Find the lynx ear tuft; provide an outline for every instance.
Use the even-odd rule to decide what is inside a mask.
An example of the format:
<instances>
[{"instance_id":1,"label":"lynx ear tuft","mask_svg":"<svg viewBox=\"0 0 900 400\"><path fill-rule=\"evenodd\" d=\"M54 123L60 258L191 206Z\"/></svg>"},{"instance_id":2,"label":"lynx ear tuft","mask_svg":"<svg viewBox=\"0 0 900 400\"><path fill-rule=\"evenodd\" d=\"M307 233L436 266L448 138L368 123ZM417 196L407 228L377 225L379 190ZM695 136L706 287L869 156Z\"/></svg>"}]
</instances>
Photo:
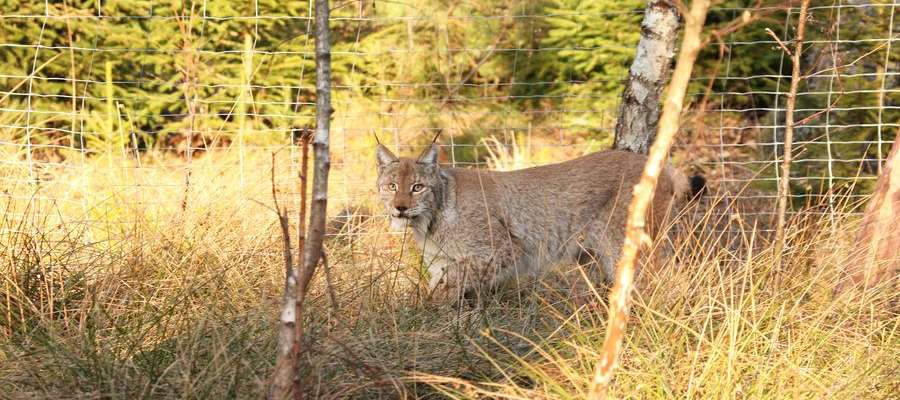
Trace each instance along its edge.
<instances>
[{"instance_id":1,"label":"lynx ear tuft","mask_svg":"<svg viewBox=\"0 0 900 400\"><path fill-rule=\"evenodd\" d=\"M438 145L433 144L418 158L418 163L425 164L430 164L437 165L439 150Z\"/></svg>"},{"instance_id":2,"label":"lynx ear tuft","mask_svg":"<svg viewBox=\"0 0 900 400\"><path fill-rule=\"evenodd\" d=\"M379 143L376 146L376 153L377 165L379 168L392 163L398 162L398 158L389 150L384 146Z\"/></svg>"}]
</instances>

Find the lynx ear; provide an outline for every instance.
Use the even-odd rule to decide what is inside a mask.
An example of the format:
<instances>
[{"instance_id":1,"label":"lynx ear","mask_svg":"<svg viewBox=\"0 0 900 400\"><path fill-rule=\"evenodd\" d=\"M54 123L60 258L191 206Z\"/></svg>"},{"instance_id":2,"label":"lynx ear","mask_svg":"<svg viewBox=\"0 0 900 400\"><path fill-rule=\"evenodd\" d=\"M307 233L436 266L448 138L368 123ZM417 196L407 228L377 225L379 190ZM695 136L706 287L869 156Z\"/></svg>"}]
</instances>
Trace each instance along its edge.
<instances>
[{"instance_id":1,"label":"lynx ear","mask_svg":"<svg viewBox=\"0 0 900 400\"><path fill-rule=\"evenodd\" d=\"M376 144L376 152L377 166L380 168L386 165L397 162L398 158L384 146L380 144Z\"/></svg>"},{"instance_id":2,"label":"lynx ear","mask_svg":"<svg viewBox=\"0 0 900 400\"><path fill-rule=\"evenodd\" d=\"M438 158L439 149L436 144L432 144L418 159L418 163L425 164L437 164Z\"/></svg>"}]
</instances>

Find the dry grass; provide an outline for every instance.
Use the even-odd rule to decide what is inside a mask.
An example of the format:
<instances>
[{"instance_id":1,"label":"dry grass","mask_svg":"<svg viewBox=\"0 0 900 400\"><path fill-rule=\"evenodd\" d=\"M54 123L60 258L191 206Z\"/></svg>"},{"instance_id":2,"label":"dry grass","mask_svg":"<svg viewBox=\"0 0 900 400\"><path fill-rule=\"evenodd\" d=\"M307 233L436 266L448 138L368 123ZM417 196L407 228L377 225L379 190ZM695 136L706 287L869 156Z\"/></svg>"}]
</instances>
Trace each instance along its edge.
<instances>
[{"instance_id":1,"label":"dry grass","mask_svg":"<svg viewBox=\"0 0 900 400\"><path fill-rule=\"evenodd\" d=\"M168 157L146 155L139 167L110 169L103 158L88 159L80 168L40 172L54 179L40 188L24 183L9 189L0 223L0 398L255 398L261 393L274 359L276 319L284 277L276 219L268 205L268 153L245 154L245 186L238 185L237 156L228 152L200 157L192 163L191 187L185 198L184 170ZM866 292L832 293L842 265L848 219L833 227L810 217L791 225L784 270L774 270L770 243L741 219L689 212L673 239L675 257L643 267L621 367L610 393L619 398L895 398L900 390L900 320L894 283ZM377 218L358 219L353 235L333 238L326 244L341 309L332 308L321 277L315 278L306 325L313 342L308 375L316 396L323 398L583 398L604 333L606 313L602 302L578 307L564 289L580 274L555 274L519 290L504 291L480 306L456 308L429 302L417 253L404 235L388 234L385 222ZM279 184L285 199L295 186L287 150L279 153ZM372 198L370 188L335 184L333 197ZM1 171L8 182L26 177L28 173L12 168ZM335 179L367 177L345 169ZM363 174L365 158L355 168ZM361 204L377 211L377 204Z\"/></svg>"}]
</instances>

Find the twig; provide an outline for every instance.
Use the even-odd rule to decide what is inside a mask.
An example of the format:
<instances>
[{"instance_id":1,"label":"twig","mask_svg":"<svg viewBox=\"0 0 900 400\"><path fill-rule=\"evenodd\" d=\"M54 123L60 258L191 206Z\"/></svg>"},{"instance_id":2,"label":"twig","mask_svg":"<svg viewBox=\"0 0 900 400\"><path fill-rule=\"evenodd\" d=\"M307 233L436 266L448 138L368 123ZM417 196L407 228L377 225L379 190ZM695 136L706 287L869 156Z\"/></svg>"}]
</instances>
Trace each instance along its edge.
<instances>
[{"instance_id":1,"label":"twig","mask_svg":"<svg viewBox=\"0 0 900 400\"><path fill-rule=\"evenodd\" d=\"M740 17L733 20L726 25L720 28L712 30L708 36L701 42L701 48L706 48L714 39L718 45L718 56L709 79L704 95L697 108L701 115L706 111L708 100L712 93L714 83L719 74L722 62L726 53L730 51L727 47L723 39L727 35L729 35L760 19L782 9L780 8L772 8L762 9L762 0L758 0L751 8L755 11L752 14L749 10L745 10Z\"/></svg>"},{"instance_id":2,"label":"twig","mask_svg":"<svg viewBox=\"0 0 900 400\"><path fill-rule=\"evenodd\" d=\"M803 0L801 4L797 33L794 40L795 48L791 54L782 44L782 48L792 56L792 75L785 112L785 128L783 158L779 188L777 215L777 223L775 237L775 250L776 266L780 269L784 247L787 201L790 189L790 168L792 160L792 151L794 127L794 113L798 88L801 79L800 72L800 58L802 54L804 33L809 5L809 0ZM776 38L781 46L781 41Z\"/></svg>"},{"instance_id":3,"label":"twig","mask_svg":"<svg viewBox=\"0 0 900 400\"><path fill-rule=\"evenodd\" d=\"M685 28L682 49L672 76L658 127L656 139L651 148L639 182L634 188L634 192L630 205L621 257L617 265L616 280L610 294L609 302L610 312L602 354L595 367L595 373L588 398L593 400L604 399L613 376L625 331L628 315L628 304L632 289L636 259L640 248L651 240L644 230L646 214L654 193L658 178L679 127L680 115L692 70L700 48L700 36L705 22L710 0L696 0L692 2L690 12L685 15Z\"/></svg>"},{"instance_id":4,"label":"twig","mask_svg":"<svg viewBox=\"0 0 900 400\"><path fill-rule=\"evenodd\" d=\"M844 86L840 74L840 67L836 67L832 69L836 74L833 74L839 89L838 94L833 101L829 102L826 108L806 117L800 121L795 123L793 127L802 126L823 114L830 112L839 102L843 96L844 92ZM832 61L835 65L839 57L835 49L837 45L832 44L831 49L832 57ZM805 79L811 75L809 75L803 78ZM819 64L817 60L815 64Z\"/></svg>"},{"instance_id":5,"label":"twig","mask_svg":"<svg viewBox=\"0 0 900 400\"><path fill-rule=\"evenodd\" d=\"M843 93L839 93L837 97L824 109L820 110L813 114L808 116L797 122L793 124L793 127L798 127L806 124L820 116L825 113L832 111L833 107L838 103L843 95Z\"/></svg>"},{"instance_id":6,"label":"twig","mask_svg":"<svg viewBox=\"0 0 900 400\"><path fill-rule=\"evenodd\" d=\"M853 66L860 61L886 47L888 42L889 43L892 41L900 40L900 35L896 35L891 38L883 43L875 47L871 50L853 60L852 62L842 65L824 69L813 73L808 74L803 77L804 79L817 76L831 71L844 69L849 68Z\"/></svg>"},{"instance_id":7,"label":"twig","mask_svg":"<svg viewBox=\"0 0 900 400\"><path fill-rule=\"evenodd\" d=\"M298 213L298 252L302 252L305 244L305 239L307 198L306 194L307 188L307 179L309 144L313 133L308 129L304 128L300 132L301 158L300 168L298 175L300 198L300 203ZM293 371L293 377L292 390L295 399L302 399L301 382L300 354L303 335L302 328L302 324L298 323L295 325L294 340L292 349ZM305 296L305 292L301 291L299 285L293 288L296 292L294 298L294 303L295 313L298 317L302 315L302 304L299 299ZM299 272L303 267L303 262L302 255L298 255L300 265L296 268Z\"/></svg>"},{"instance_id":8,"label":"twig","mask_svg":"<svg viewBox=\"0 0 900 400\"><path fill-rule=\"evenodd\" d=\"M698 122L702 119L702 115L706 112L708 101L712 93L714 85L719 74L722 62L726 53L728 50L722 38L722 36L718 31L714 31L710 34L710 38L715 37L718 44L718 57L710 75L709 81L705 89L703 98L702 98L697 107L698 113L701 117Z\"/></svg>"},{"instance_id":9,"label":"twig","mask_svg":"<svg viewBox=\"0 0 900 400\"><path fill-rule=\"evenodd\" d=\"M32 81L37 74L43 70L43 68L50 64L63 54L59 53L50 58L39 66L33 69L33 71L10 89L7 89L5 94L0 99L0 104L1 104L12 95L14 95L17 93L17 89L26 83Z\"/></svg>"},{"instance_id":10,"label":"twig","mask_svg":"<svg viewBox=\"0 0 900 400\"><path fill-rule=\"evenodd\" d=\"M328 292L331 302L332 306L334 312L337 313L340 307L336 293L334 287L334 282L330 267L325 252L323 252L321 259L326 281L326 288Z\"/></svg>"},{"instance_id":11,"label":"twig","mask_svg":"<svg viewBox=\"0 0 900 400\"><path fill-rule=\"evenodd\" d=\"M298 338L295 333L299 318L294 306L296 302L295 298L297 279L296 271L293 266L293 256L291 246L288 216L286 210L282 210L278 202L275 178L276 153L273 151L271 166L271 185L273 202L277 213L282 236L283 250L283 256L285 264L285 283L278 335L278 342L275 366L267 394L267 399L286 399L290 391L296 364L294 349Z\"/></svg>"},{"instance_id":12,"label":"twig","mask_svg":"<svg viewBox=\"0 0 900 400\"><path fill-rule=\"evenodd\" d=\"M761 18L783 10L781 7L762 8L762 0L757 0L755 4L743 12L741 17L737 18L720 28L712 30L708 36L701 41L701 48L708 46L714 38L718 41L725 36L733 33L756 21L760 20ZM755 12L750 12L751 9Z\"/></svg>"},{"instance_id":13,"label":"twig","mask_svg":"<svg viewBox=\"0 0 900 400\"><path fill-rule=\"evenodd\" d=\"M271 153L271 169L270 173L272 197L276 212L278 216L280 227L282 231L283 247L283 255L285 263L286 282L292 278L294 272L293 263L293 257L291 249L289 227L287 212L281 208L278 202L275 177L276 152Z\"/></svg>"},{"instance_id":14,"label":"twig","mask_svg":"<svg viewBox=\"0 0 900 400\"><path fill-rule=\"evenodd\" d=\"M300 130L300 135L299 139L301 148L301 160L300 169L298 173L299 190L300 198L300 204L298 212L298 252L303 250L305 242L306 216L307 190L307 179L309 152L309 145L312 137L312 133L309 129L305 128Z\"/></svg>"},{"instance_id":15,"label":"twig","mask_svg":"<svg viewBox=\"0 0 900 400\"><path fill-rule=\"evenodd\" d=\"M776 42L782 49L785 53L792 57L793 57L793 54L777 36L770 28L765 28L765 30Z\"/></svg>"}]
</instances>

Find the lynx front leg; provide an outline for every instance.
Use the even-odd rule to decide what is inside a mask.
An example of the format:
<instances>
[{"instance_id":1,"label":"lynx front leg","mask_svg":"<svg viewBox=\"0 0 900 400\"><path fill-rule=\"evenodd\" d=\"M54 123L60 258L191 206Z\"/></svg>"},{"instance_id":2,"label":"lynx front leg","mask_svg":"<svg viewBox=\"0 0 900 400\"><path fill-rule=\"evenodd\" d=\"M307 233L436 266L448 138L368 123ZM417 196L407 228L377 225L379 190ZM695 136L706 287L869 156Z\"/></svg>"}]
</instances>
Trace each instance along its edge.
<instances>
[{"instance_id":1,"label":"lynx front leg","mask_svg":"<svg viewBox=\"0 0 900 400\"><path fill-rule=\"evenodd\" d=\"M489 276L485 272L485 268L479 268L478 264L464 261L460 262L444 258L436 258L428 266L429 275L429 291L432 298L441 301L448 301L454 303L460 303L465 299L469 300L477 297L482 288L486 286L485 277Z\"/></svg>"},{"instance_id":2,"label":"lynx front leg","mask_svg":"<svg viewBox=\"0 0 900 400\"><path fill-rule=\"evenodd\" d=\"M452 260L445 258L435 258L428 264L429 280L429 294L432 299L442 302L458 302L461 297L461 290L464 279L459 279L466 274L459 271L464 268Z\"/></svg>"},{"instance_id":3,"label":"lynx front leg","mask_svg":"<svg viewBox=\"0 0 900 400\"><path fill-rule=\"evenodd\" d=\"M615 278L615 270L619 251L621 246L620 241L612 239L607 235L592 233L579 237L578 244L578 255L576 259L576 269L573 274L570 289L576 304L581 305L592 303L600 299L612 284ZM611 233L607 230L606 234Z\"/></svg>"},{"instance_id":4,"label":"lynx front leg","mask_svg":"<svg viewBox=\"0 0 900 400\"><path fill-rule=\"evenodd\" d=\"M434 258L429 263L427 268L429 275L429 282L428 286L429 292L433 293L439 289L446 286L446 283L448 279L448 271L451 267L452 262L450 260L443 258Z\"/></svg>"}]
</instances>

